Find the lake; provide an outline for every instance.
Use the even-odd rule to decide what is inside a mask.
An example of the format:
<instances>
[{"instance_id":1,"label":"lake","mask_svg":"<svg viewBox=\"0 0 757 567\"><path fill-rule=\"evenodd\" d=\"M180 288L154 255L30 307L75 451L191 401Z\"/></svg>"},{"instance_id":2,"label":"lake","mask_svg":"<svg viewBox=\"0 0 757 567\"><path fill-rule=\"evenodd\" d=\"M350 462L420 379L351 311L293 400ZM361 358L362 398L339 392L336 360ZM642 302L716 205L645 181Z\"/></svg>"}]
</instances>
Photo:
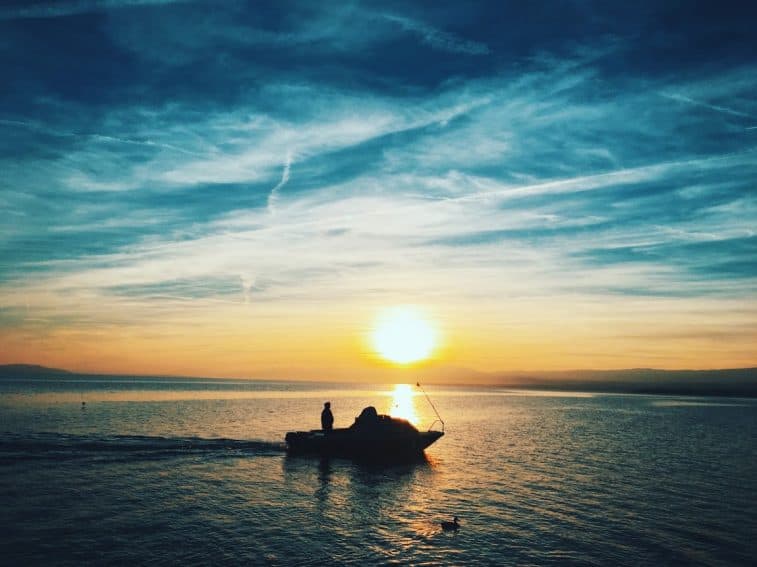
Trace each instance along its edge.
<instances>
[{"instance_id":1,"label":"lake","mask_svg":"<svg viewBox=\"0 0 757 567\"><path fill-rule=\"evenodd\" d=\"M482 387L425 386L445 423L445 436L429 448L423 462L386 466L286 455L282 440L288 430L318 429L323 401L331 401L337 427L347 427L365 406L408 418L426 430L437 416L418 388L383 385L83 376L73 375L54 379L4 379L0 384L0 522L3 564L221 563L238 564L564 565L657 564L748 565L757 557L757 400L522 391ZM444 532L438 523L459 516L460 531Z\"/></svg>"}]
</instances>

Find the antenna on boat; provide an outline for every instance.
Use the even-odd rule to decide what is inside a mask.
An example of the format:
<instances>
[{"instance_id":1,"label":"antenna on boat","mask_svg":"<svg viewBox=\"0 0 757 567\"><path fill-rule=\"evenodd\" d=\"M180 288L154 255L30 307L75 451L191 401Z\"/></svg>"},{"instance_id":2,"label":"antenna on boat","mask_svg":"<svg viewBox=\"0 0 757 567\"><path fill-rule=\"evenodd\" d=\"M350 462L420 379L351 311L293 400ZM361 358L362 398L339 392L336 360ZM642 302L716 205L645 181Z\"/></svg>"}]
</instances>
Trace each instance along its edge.
<instances>
[{"instance_id":1,"label":"antenna on boat","mask_svg":"<svg viewBox=\"0 0 757 567\"><path fill-rule=\"evenodd\" d=\"M426 398L433 409L437 417L437 420L441 423L442 427L442 432L444 432L444 422L436 408L428 395L418 381L415 385L423 392ZM429 431L432 428L435 422L429 427Z\"/></svg>"}]
</instances>

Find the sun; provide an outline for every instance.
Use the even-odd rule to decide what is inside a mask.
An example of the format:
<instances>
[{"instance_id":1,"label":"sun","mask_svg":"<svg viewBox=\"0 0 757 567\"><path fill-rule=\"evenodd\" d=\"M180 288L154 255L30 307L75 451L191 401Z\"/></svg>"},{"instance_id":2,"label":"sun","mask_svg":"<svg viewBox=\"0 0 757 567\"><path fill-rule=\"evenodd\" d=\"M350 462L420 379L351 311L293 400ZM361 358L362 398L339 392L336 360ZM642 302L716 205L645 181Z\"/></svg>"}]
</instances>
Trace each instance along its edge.
<instances>
[{"instance_id":1,"label":"sun","mask_svg":"<svg viewBox=\"0 0 757 567\"><path fill-rule=\"evenodd\" d=\"M428 358L435 346L437 337L434 328L422 314L414 308L402 306L388 309L381 313L377 320L372 336L372 341L375 351L385 359L398 364L408 364Z\"/></svg>"}]
</instances>

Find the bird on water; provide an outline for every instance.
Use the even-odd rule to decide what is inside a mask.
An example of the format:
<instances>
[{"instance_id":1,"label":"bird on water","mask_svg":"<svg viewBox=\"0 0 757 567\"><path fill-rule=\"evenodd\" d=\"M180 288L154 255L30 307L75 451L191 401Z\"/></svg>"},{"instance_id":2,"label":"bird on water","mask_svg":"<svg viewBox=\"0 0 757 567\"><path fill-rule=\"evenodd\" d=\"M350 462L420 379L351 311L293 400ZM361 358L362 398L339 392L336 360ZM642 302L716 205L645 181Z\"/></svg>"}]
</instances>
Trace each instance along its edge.
<instances>
[{"instance_id":1,"label":"bird on water","mask_svg":"<svg viewBox=\"0 0 757 567\"><path fill-rule=\"evenodd\" d=\"M459 525L458 518L459 517L455 516L452 522L446 521L441 522L441 526L443 530L448 531L454 531L458 530L460 526Z\"/></svg>"}]
</instances>

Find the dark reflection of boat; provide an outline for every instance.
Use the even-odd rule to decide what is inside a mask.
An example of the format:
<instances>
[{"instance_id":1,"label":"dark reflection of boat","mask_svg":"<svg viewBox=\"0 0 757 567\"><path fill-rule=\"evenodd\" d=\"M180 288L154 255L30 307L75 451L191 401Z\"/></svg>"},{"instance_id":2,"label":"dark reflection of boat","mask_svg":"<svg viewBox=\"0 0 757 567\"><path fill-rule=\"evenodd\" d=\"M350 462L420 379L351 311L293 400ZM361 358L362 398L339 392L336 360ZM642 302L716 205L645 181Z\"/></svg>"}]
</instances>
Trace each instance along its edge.
<instances>
[{"instance_id":1,"label":"dark reflection of boat","mask_svg":"<svg viewBox=\"0 0 757 567\"><path fill-rule=\"evenodd\" d=\"M324 456L335 456L369 460L386 461L410 459L421 457L425 449L444 435L443 431L430 431L421 432L406 420L385 415L379 415L372 406L364 409L351 427L335 429L329 431L319 430L288 432L285 438L289 454L310 454Z\"/></svg>"},{"instance_id":2,"label":"dark reflection of boat","mask_svg":"<svg viewBox=\"0 0 757 567\"><path fill-rule=\"evenodd\" d=\"M364 549L367 540L371 539L368 531L380 517L388 521L409 502L413 502L414 509L423 510L425 505L424 496L433 485L434 464L424 455L416 458L399 461L381 461L334 457L317 457L287 454L282 461L283 483L289 493L312 496L309 507L301 500L299 511L307 509L308 526L317 526L318 537L323 537L324 533L333 534L337 539L344 534L346 528L354 538L350 555Z\"/></svg>"}]
</instances>

